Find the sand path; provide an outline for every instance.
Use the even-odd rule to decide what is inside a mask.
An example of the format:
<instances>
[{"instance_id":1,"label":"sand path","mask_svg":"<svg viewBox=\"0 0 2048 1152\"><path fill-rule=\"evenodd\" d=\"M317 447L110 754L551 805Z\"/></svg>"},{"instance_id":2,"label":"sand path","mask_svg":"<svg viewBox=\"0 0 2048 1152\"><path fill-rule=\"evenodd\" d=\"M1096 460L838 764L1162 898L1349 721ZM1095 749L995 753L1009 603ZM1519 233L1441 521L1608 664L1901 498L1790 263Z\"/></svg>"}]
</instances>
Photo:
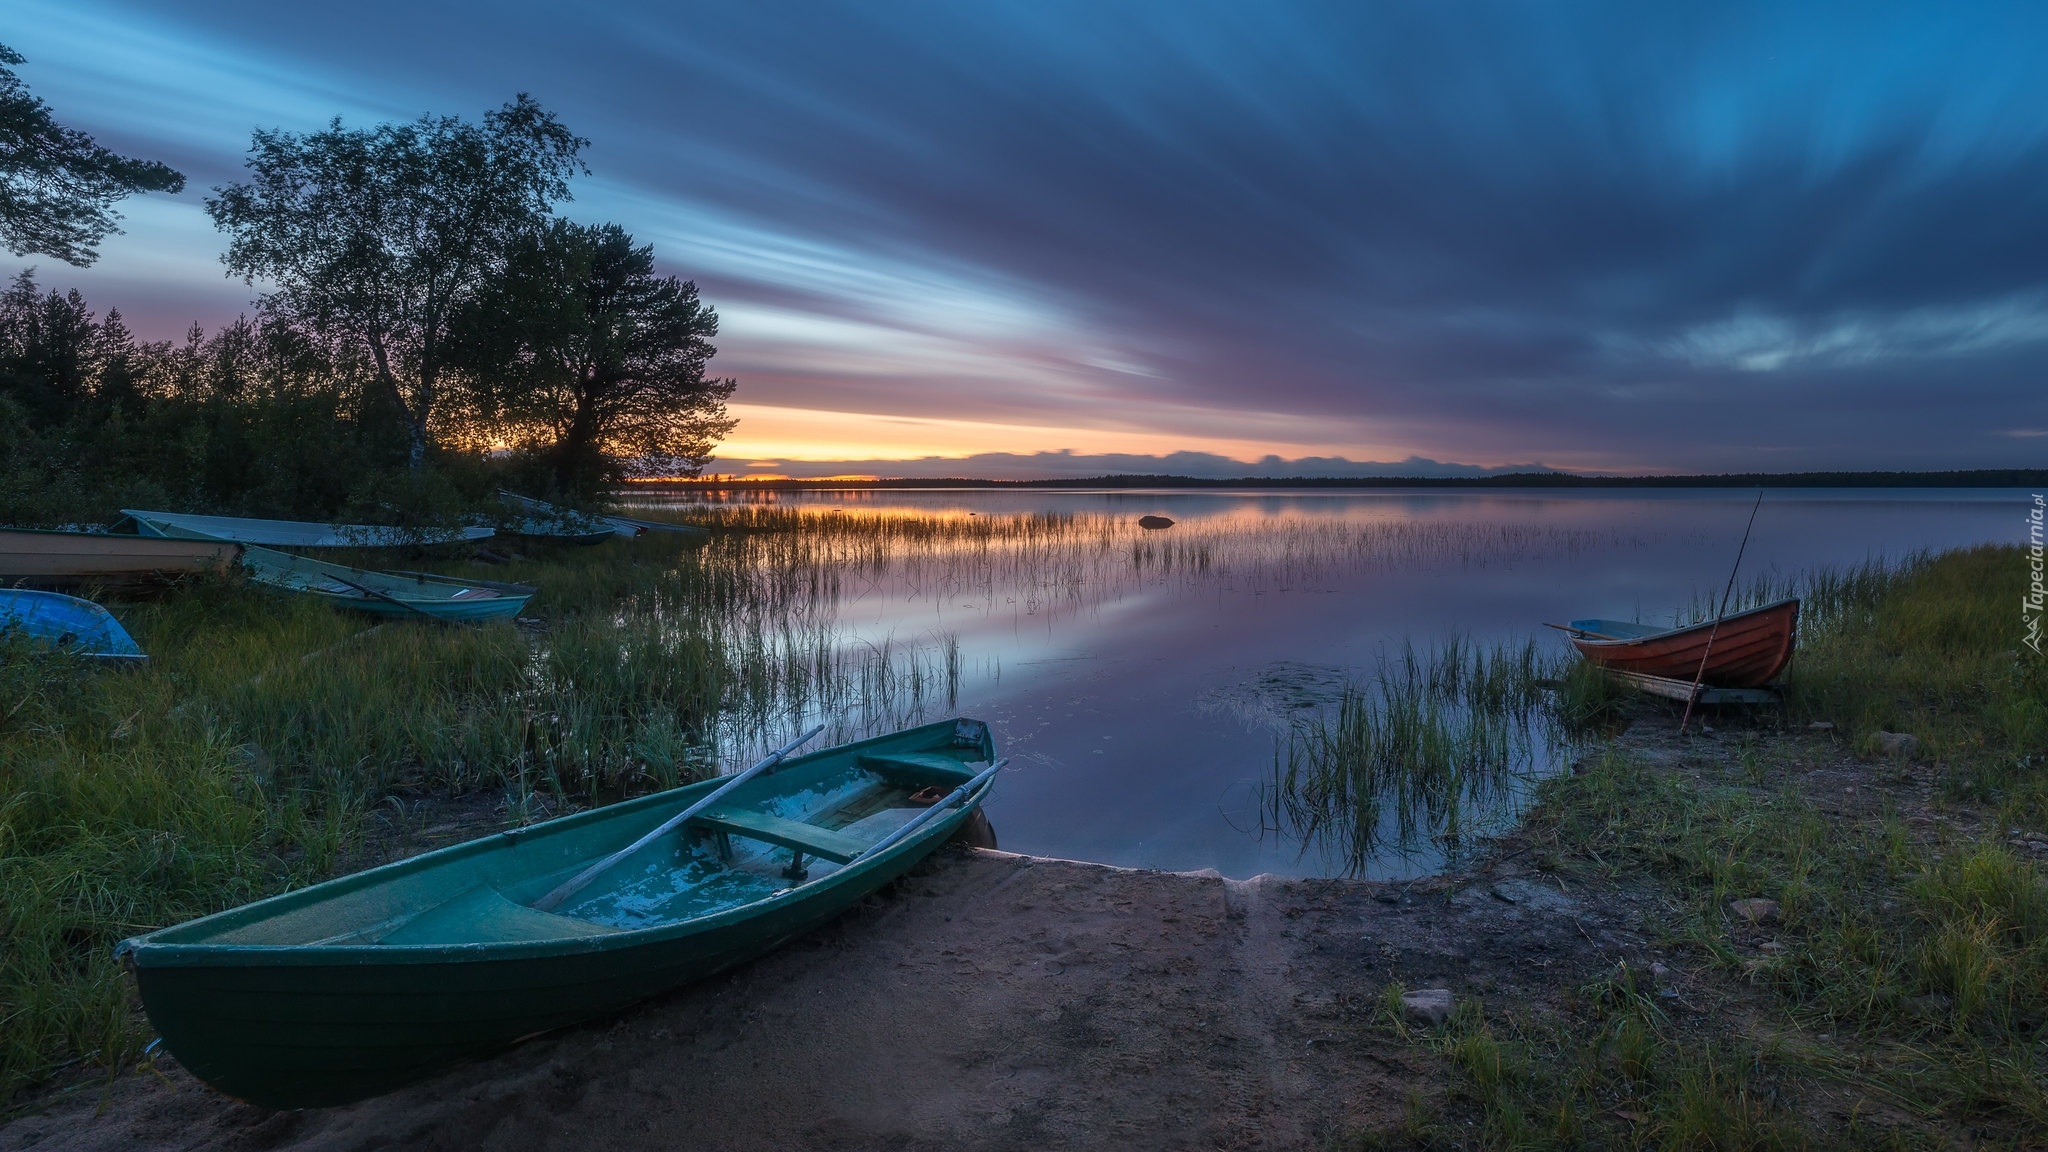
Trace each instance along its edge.
<instances>
[{"instance_id":1,"label":"sand path","mask_svg":"<svg viewBox=\"0 0 2048 1152\"><path fill-rule=\"evenodd\" d=\"M1388 979L1510 996L1552 985L1565 970L1592 973L1641 943L1547 879L1511 878L1426 896L1365 883L1147 872L950 848L828 928L749 965L603 1021L551 1035L384 1097L334 1109L272 1114L219 1097L161 1058L157 1069L71 1090L0 1130L0 1149L481 1149L625 1152L635 1149L1240 1149L1314 1147L1343 1132L1395 1123L1413 1086L1433 1092L1442 1075L1374 1022L1378 993Z\"/></svg>"}]
</instances>

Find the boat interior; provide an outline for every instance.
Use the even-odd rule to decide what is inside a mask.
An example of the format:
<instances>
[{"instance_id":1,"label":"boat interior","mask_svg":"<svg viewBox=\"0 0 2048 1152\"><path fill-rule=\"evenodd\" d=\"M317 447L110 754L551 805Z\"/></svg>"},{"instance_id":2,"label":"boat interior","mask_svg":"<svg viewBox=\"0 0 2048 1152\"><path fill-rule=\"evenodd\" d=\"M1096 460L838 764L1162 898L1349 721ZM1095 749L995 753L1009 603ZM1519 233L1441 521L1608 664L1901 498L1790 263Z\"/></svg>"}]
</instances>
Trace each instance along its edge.
<instances>
[{"instance_id":1,"label":"boat interior","mask_svg":"<svg viewBox=\"0 0 2048 1152\"><path fill-rule=\"evenodd\" d=\"M371 595L363 589L370 588L406 599L431 599L457 601L498 599L510 595L532 596L537 590L529 586L482 580L460 580L428 573L396 570L382 571L360 569L250 545L244 551L245 561L257 581L297 590L313 590L337 596L365 598Z\"/></svg>"},{"instance_id":2,"label":"boat interior","mask_svg":"<svg viewBox=\"0 0 2048 1152\"><path fill-rule=\"evenodd\" d=\"M567 940L674 926L729 912L807 885L821 884L970 778L994 752L985 727L978 721L962 720L910 730L940 739L867 741L792 761L741 784L689 822L615 864L551 912L531 906L563 881L636 840L709 793L718 780L484 838L153 934L151 943L254 947L359 946L450 946Z\"/></svg>"},{"instance_id":3,"label":"boat interior","mask_svg":"<svg viewBox=\"0 0 2048 1152\"><path fill-rule=\"evenodd\" d=\"M1568 627L1570 631L1577 632L1596 639L1615 639L1630 640L1642 638L1673 630L1669 627L1602 619L1572 620Z\"/></svg>"}]
</instances>

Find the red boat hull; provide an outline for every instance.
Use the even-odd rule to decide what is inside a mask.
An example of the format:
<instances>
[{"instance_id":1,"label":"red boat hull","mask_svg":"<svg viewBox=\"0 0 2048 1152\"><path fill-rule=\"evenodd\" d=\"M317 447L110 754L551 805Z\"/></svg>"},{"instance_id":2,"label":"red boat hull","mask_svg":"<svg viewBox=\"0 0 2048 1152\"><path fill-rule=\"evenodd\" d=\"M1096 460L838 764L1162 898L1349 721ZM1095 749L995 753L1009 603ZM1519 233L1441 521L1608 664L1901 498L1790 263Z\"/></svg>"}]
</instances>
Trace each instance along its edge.
<instances>
[{"instance_id":1,"label":"red boat hull","mask_svg":"<svg viewBox=\"0 0 2048 1152\"><path fill-rule=\"evenodd\" d=\"M1799 601L1792 598L1724 618L1717 627L1711 621L1636 639L1601 640L1579 635L1570 636L1571 643L1590 661L1619 670L1689 682L1697 678L1704 684L1719 687L1754 688L1771 683L1790 661L1795 648Z\"/></svg>"}]
</instances>

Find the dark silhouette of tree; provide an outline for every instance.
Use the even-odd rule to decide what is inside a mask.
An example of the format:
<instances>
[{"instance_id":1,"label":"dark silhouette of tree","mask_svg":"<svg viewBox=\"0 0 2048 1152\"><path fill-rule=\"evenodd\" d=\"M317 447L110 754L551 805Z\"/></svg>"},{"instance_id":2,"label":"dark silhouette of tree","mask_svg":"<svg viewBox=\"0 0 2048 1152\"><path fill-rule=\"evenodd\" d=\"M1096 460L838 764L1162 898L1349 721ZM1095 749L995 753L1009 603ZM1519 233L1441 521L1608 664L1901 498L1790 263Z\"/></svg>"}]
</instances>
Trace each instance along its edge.
<instances>
[{"instance_id":1,"label":"dark silhouette of tree","mask_svg":"<svg viewBox=\"0 0 2048 1152\"><path fill-rule=\"evenodd\" d=\"M23 270L0 297L0 394L11 398L22 415L38 426L58 425L79 410L91 396L97 377L96 353L101 346L99 322L76 289L64 294L40 291L30 270Z\"/></svg>"},{"instance_id":2,"label":"dark silhouette of tree","mask_svg":"<svg viewBox=\"0 0 2048 1152\"><path fill-rule=\"evenodd\" d=\"M735 423L724 408L736 382L704 376L717 330L717 313L699 299L695 283L656 274L652 246L638 246L618 224L584 226L558 220L518 246L501 277L468 308L459 327L464 362L483 424L547 463L557 492L582 495L635 476L696 476Z\"/></svg>"},{"instance_id":3,"label":"dark silhouette of tree","mask_svg":"<svg viewBox=\"0 0 2048 1152\"><path fill-rule=\"evenodd\" d=\"M247 163L253 179L220 187L206 205L216 225L231 237L223 259L232 274L276 285L259 300L264 313L307 331L338 359L368 358L377 385L406 420L413 469L424 463L447 366L448 326L453 316L499 275L518 240L538 230L555 202L569 197L568 179L583 169L578 156L586 143L523 93L475 125L453 117L423 117L415 122L346 130L337 117L325 131L302 135L276 130L255 132Z\"/></svg>"},{"instance_id":4,"label":"dark silhouette of tree","mask_svg":"<svg viewBox=\"0 0 2048 1152\"><path fill-rule=\"evenodd\" d=\"M384 509L385 498L421 475L404 467L405 441L396 421L360 366L335 363L295 328L278 321L239 319L209 336L195 324L181 344L138 340L113 308L98 316L79 293L42 289L26 271L0 290L0 524L108 523L126 506L157 506L318 519L418 518L419 508ZM493 476L464 474L464 498L477 505L490 496Z\"/></svg>"},{"instance_id":5,"label":"dark silhouette of tree","mask_svg":"<svg viewBox=\"0 0 2048 1152\"><path fill-rule=\"evenodd\" d=\"M132 193L151 191L177 193L183 189L185 177L162 163L125 158L97 144L90 135L57 124L45 102L31 95L10 66L25 63L23 56L0 44L0 240L17 256L45 254L78 266L90 265L99 255L95 247L107 234L119 232L114 204Z\"/></svg>"}]
</instances>

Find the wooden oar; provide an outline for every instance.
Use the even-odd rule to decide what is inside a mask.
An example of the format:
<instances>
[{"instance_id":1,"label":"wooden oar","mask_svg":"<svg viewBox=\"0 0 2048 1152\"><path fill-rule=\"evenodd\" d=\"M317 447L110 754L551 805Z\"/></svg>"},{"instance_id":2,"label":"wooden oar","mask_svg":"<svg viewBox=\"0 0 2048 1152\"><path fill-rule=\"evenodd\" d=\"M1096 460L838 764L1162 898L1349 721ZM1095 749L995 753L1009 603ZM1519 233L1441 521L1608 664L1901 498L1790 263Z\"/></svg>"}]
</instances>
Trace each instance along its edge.
<instances>
[{"instance_id":1,"label":"wooden oar","mask_svg":"<svg viewBox=\"0 0 2048 1152\"><path fill-rule=\"evenodd\" d=\"M860 853L855 860L875 854L914 834L920 827L936 818L941 812L960 803L1009 763L1006 758L999 760L959 787L946 797Z\"/></svg>"},{"instance_id":2,"label":"wooden oar","mask_svg":"<svg viewBox=\"0 0 2048 1152\"><path fill-rule=\"evenodd\" d=\"M743 783L772 768L823 730L824 725L819 724L749 768L735 775L709 794L624 848L601 859L532 903L532 907L543 912L552 910L615 865L713 805Z\"/></svg>"},{"instance_id":3,"label":"wooden oar","mask_svg":"<svg viewBox=\"0 0 2048 1152\"><path fill-rule=\"evenodd\" d=\"M413 604L364 585L339 576L329 576L336 582L357 590L368 596L397 605L421 616L440 624L445 624L450 622L424 610Z\"/></svg>"}]
</instances>

